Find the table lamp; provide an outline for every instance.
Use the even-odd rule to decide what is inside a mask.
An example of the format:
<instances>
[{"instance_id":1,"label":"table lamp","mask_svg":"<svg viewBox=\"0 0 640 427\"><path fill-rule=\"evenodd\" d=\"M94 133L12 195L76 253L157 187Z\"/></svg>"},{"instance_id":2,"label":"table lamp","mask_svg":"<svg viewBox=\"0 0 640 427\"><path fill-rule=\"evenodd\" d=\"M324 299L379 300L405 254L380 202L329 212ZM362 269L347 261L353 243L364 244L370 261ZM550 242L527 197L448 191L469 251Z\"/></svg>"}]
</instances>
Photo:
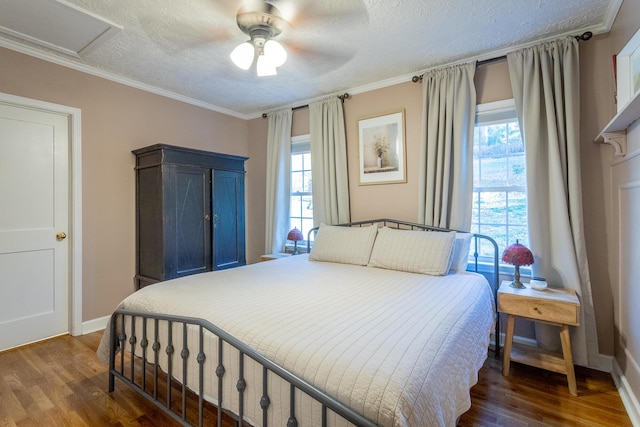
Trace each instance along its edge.
<instances>
[{"instance_id":1,"label":"table lamp","mask_svg":"<svg viewBox=\"0 0 640 427\"><path fill-rule=\"evenodd\" d=\"M294 250L293 255L297 255L299 254L297 246L297 242L303 240L303 236L301 232L301 231L294 227L294 229L290 230L288 234L287 239L293 241L294 243Z\"/></svg>"},{"instance_id":2,"label":"table lamp","mask_svg":"<svg viewBox=\"0 0 640 427\"><path fill-rule=\"evenodd\" d=\"M510 285L511 287L518 288L525 288L525 287L520 280L519 266L524 265L530 265L534 263L533 255L529 249L521 244L516 239L516 243L505 249L502 256L502 261L515 266L515 271L514 280Z\"/></svg>"}]
</instances>

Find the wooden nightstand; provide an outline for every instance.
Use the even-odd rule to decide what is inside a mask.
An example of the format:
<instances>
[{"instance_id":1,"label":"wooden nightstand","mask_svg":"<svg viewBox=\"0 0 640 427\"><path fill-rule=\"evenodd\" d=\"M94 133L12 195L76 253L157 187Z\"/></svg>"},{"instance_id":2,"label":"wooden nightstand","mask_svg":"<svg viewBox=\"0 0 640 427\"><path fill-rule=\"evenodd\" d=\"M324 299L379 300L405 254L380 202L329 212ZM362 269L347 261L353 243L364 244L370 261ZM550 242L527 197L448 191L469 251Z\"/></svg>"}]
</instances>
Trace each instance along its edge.
<instances>
[{"instance_id":1,"label":"wooden nightstand","mask_svg":"<svg viewBox=\"0 0 640 427\"><path fill-rule=\"evenodd\" d=\"M569 390L572 395L577 396L577 390L569 332L569 326L578 326L580 305L576 292L572 290L547 288L541 292L528 287L524 289L516 289L509 286L510 281L503 281L498 292L498 311L507 314L507 323L503 357L503 375L508 376L511 360L567 375ZM563 357L552 355L534 347L525 346L517 348L513 348L513 336L516 317L519 317L560 327L560 336L562 345Z\"/></svg>"},{"instance_id":2,"label":"wooden nightstand","mask_svg":"<svg viewBox=\"0 0 640 427\"><path fill-rule=\"evenodd\" d=\"M267 254L261 255L261 260L263 261L274 260L280 258L288 257L292 255L293 254L287 253L270 253L272 254Z\"/></svg>"}]
</instances>

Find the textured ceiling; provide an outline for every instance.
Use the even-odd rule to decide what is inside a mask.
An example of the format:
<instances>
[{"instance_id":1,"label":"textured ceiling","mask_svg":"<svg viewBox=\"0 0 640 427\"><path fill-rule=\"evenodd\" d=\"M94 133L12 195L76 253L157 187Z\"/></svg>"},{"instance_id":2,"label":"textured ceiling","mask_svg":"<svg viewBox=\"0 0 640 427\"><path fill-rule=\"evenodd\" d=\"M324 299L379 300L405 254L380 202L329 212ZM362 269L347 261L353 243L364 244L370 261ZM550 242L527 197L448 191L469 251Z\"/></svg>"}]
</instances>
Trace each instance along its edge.
<instances>
[{"instance_id":1,"label":"textured ceiling","mask_svg":"<svg viewBox=\"0 0 640 427\"><path fill-rule=\"evenodd\" d=\"M622 0L415 0L276 0L271 1L288 16L291 9L290 25L278 38L288 51L289 57L276 76L257 78L254 69L242 71L229 60L229 52L248 37L236 27L235 16L242 0L65 0L70 4L119 25L123 29L86 54L76 58L6 35L0 35L0 45L47 59L243 118L250 118L277 107L303 104L328 94L351 93L410 79L411 75L433 67L473 58L486 59L535 42L590 30L596 34L608 31ZM25 0L1 0L5 2L20 2Z\"/></svg>"}]
</instances>

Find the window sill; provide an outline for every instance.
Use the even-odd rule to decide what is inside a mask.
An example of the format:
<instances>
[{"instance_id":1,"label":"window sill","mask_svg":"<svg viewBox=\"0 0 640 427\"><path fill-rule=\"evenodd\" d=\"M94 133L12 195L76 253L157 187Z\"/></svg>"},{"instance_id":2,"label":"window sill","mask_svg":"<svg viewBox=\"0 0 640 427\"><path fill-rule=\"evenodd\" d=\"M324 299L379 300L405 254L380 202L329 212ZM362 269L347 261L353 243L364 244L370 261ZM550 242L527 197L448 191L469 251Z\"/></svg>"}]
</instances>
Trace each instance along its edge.
<instances>
[{"instance_id":1,"label":"window sill","mask_svg":"<svg viewBox=\"0 0 640 427\"><path fill-rule=\"evenodd\" d=\"M505 264L499 263L499 274L506 276L513 276L515 273L515 267L509 264ZM493 273L493 263L482 261L478 261L478 273ZM532 277L532 269L528 266L520 266L520 272L521 276L526 277ZM475 261L469 261L467 265L467 271L474 271L475 265Z\"/></svg>"}]
</instances>

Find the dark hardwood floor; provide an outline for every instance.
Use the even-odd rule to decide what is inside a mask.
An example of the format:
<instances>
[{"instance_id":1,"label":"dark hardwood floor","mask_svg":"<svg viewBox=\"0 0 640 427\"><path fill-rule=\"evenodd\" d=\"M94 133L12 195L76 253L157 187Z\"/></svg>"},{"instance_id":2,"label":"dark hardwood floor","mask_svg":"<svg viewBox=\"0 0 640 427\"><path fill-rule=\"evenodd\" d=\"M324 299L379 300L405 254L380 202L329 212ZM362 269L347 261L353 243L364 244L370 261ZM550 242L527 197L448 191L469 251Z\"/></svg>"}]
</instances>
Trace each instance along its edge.
<instances>
[{"instance_id":1,"label":"dark hardwood floor","mask_svg":"<svg viewBox=\"0 0 640 427\"><path fill-rule=\"evenodd\" d=\"M116 381L116 390L111 394L107 393L107 367L98 360L95 354L101 335L101 331L79 337L64 336L0 353L0 426L91 426L174 426L178 424L132 390ZM460 418L459 426L632 426L609 374L581 368L576 371L579 397L572 397L569 393L564 376L513 363L510 377L501 376L501 362L490 355L479 375L479 383L471 389L472 408Z\"/></svg>"}]
</instances>

